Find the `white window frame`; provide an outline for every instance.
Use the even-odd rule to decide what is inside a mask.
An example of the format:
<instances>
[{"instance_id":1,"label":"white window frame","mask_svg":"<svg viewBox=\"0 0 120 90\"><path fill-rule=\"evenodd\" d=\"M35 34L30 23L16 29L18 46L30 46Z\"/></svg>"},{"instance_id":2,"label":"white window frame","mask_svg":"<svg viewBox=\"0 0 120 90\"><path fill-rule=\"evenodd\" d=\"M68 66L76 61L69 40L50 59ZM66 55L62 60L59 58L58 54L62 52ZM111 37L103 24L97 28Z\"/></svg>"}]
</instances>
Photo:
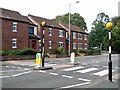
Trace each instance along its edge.
<instances>
[{"instance_id":1,"label":"white window frame","mask_svg":"<svg viewBox=\"0 0 120 90\"><path fill-rule=\"evenodd\" d=\"M63 42L59 42L59 47L63 47Z\"/></svg>"},{"instance_id":2,"label":"white window frame","mask_svg":"<svg viewBox=\"0 0 120 90\"><path fill-rule=\"evenodd\" d=\"M12 48L17 48L17 40L18 39L14 38L12 40ZM15 45L15 46L14 47L14 45Z\"/></svg>"},{"instance_id":3,"label":"white window frame","mask_svg":"<svg viewBox=\"0 0 120 90\"><path fill-rule=\"evenodd\" d=\"M73 39L76 39L76 34L78 33L74 32L73 33Z\"/></svg>"},{"instance_id":4,"label":"white window frame","mask_svg":"<svg viewBox=\"0 0 120 90\"><path fill-rule=\"evenodd\" d=\"M84 44L84 49L87 49L87 43Z\"/></svg>"},{"instance_id":5,"label":"white window frame","mask_svg":"<svg viewBox=\"0 0 120 90\"><path fill-rule=\"evenodd\" d=\"M59 30L59 37L63 37L63 30Z\"/></svg>"},{"instance_id":6,"label":"white window frame","mask_svg":"<svg viewBox=\"0 0 120 90\"><path fill-rule=\"evenodd\" d=\"M82 34L80 33L78 33L78 39L81 40L82 40Z\"/></svg>"},{"instance_id":7,"label":"white window frame","mask_svg":"<svg viewBox=\"0 0 120 90\"><path fill-rule=\"evenodd\" d=\"M13 22L13 32L17 32L17 22ZM14 28L15 28L15 29L14 30Z\"/></svg>"},{"instance_id":8,"label":"white window frame","mask_svg":"<svg viewBox=\"0 0 120 90\"><path fill-rule=\"evenodd\" d=\"M82 43L78 43L78 49L82 49Z\"/></svg>"},{"instance_id":9,"label":"white window frame","mask_svg":"<svg viewBox=\"0 0 120 90\"><path fill-rule=\"evenodd\" d=\"M87 36L88 35L84 34L84 40L87 40Z\"/></svg>"},{"instance_id":10,"label":"white window frame","mask_svg":"<svg viewBox=\"0 0 120 90\"><path fill-rule=\"evenodd\" d=\"M49 28L49 36L52 36L52 28Z\"/></svg>"},{"instance_id":11,"label":"white window frame","mask_svg":"<svg viewBox=\"0 0 120 90\"><path fill-rule=\"evenodd\" d=\"M76 43L73 43L73 49L76 49Z\"/></svg>"},{"instance_id":12,"label":"white window frame","mask_svg":"<svg viewBox=\"0 0 120 90\"><path fill-rule=\"evenodd\" d=\"M52 49L52 41L49 41L49 49Z\"/></svg>"}]
</instances>

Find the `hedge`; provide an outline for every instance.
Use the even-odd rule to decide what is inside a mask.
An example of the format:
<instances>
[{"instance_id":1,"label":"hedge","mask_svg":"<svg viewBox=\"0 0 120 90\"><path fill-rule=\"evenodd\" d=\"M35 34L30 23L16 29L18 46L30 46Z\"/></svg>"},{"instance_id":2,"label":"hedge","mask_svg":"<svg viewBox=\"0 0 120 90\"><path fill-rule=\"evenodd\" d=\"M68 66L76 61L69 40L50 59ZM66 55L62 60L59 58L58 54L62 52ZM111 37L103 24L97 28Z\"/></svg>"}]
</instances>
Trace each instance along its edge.
<instances>
[{"instance_id":1,"label":"hedge","mask_svg":"<svg viewBox=\"0 0 120 90\"><path fill-rule=\"evenodd\" d=\"M0 55L4 56L7 55L34 55L39 51L29 48L24 48L26 49L16 50L8 50L0 51Z\"/></svg>"}]
</instances>

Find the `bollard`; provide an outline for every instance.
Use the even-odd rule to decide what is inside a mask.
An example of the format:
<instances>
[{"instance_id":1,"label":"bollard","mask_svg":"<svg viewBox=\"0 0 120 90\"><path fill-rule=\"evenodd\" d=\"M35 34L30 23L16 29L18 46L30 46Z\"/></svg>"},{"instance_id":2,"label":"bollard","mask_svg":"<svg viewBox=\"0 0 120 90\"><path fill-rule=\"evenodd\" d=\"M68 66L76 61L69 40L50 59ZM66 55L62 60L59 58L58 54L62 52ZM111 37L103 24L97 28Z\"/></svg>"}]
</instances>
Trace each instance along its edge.
<instances>
[{"instance_id":1,"label":"bollard","mask_svg":"<svg viewBox=\"0 0 120 90\"><path fill-rule=\"evenodd\" d=\"M36 67L41 67L42 61L41 55L42 54L38 53L36 55Z\"/></svg>"},{"instance_id":2,"label":"bollard","mask_svg":"<svg viewBox=\"0 0 120 90\"><path fill-rule=\"evenodd\" d=\"M73 51L71 54L71 63L74 64L75 60L75 53Z\"/></svg>"}]
</instances>

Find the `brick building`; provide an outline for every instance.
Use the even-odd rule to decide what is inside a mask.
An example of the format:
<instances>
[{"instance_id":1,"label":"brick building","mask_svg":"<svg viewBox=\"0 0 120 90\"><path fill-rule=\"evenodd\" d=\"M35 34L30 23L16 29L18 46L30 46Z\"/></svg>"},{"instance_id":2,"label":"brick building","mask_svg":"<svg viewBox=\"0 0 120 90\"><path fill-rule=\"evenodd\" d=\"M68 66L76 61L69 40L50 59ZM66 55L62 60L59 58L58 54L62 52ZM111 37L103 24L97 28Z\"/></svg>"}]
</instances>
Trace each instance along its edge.
<instances>
[{"instance_id":1,"label":"brick building","mask_svg":"<svg viewBox=\"0 0 120 90\"><path fill-rule=\"evenodd\" d=\"M2 14L0 16L2 24L2 29L1 27L2 31L1 29L2 33L2 50L9 50L20 49L27 48L31 47L29 48L33 47L28 44L30 44L29 42L30 40L28 39L34 39L30 37L29 33L28 33L30 28L32 27L36 27L37 29L36 25L31 22L26 16L22 16L19 12L5 9L1 8Z\"/></svg>"},{"instance_id":2,"label":"brick building","mask_svg":"<svg viewBox=\"0 0 120 90\"><path fill-rule=\"evenodd\" d=\"M2 24L2 44L2 50L12 50L17 49L30 48L37 49L41 50L40 44L39 42L38 44L38 40L40 40L42 36L42 29L41 24L44 20L46 22L45 31L45 51L52 51L58 48L58 47L62 47L66 50L68 50L68 25L62 23L58 23L48 19L39 17L37 16L32 15L24 16L19 13L20 12L4 9L2 7L2 13L0 16ZM80 28L76 26L71 25L71 50L82 49L87 49L88 45L88 34L85 32Z\"/></svg>"}]
</instances>

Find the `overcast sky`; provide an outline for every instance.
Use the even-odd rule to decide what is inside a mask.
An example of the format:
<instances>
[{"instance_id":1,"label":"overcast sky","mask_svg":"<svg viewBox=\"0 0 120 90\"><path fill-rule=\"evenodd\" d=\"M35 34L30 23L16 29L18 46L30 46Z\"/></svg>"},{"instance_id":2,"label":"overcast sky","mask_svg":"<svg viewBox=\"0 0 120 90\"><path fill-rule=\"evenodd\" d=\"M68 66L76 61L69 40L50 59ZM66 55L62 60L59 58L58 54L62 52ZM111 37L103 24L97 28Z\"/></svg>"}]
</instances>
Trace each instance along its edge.
<instances>
[{"instance_id":1,"label":"overcast sky","mask_svg":"<svg viewBox=\"0 0 120 90\"><path fill-rule=\"evenodd\" d=\"M68 13L69 9L69 4L72 3L74 4L71 4L71 13L76 13L74 12L81 14L79 15L83 16L87 24L88 29L90 32L92 22L94 21L98 13L105 12L105 14L109 16L110 18L116 16L118 16L118 4L119 0L0 0L0 7L3 8L4 8L17 11L21 13L23 15L27 16L29 14L46 18L51 19L55 18L58 15L62 15L66 13ZM75 3L76 1L80 1L79 3Z\"/></svg>"}]
</instances>

